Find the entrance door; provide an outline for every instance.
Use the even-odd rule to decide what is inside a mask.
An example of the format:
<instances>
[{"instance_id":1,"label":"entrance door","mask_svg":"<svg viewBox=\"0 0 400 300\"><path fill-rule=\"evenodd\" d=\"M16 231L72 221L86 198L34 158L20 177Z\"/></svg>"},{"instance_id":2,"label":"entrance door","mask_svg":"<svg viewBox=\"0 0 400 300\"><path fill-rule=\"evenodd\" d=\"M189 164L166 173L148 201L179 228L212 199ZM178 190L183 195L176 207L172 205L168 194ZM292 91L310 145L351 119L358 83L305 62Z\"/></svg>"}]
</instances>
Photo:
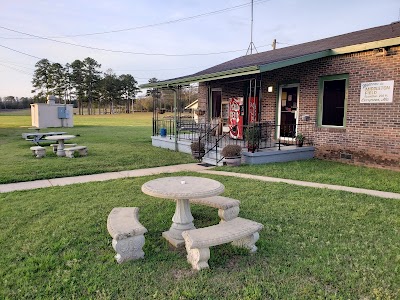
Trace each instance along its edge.
<instances>
[{"instance_id":1,"label":"entrance door","mask_svg":"<svg viewBox=\"0 0 400 300\"><path fill-rule=\"evenodd\" d=\"M211 94L211 118L213 119L217 119L221 117L221 113L222 95L222 91L219 89L212 89Z\"/></svg>"},{"instance_id":2,"label":"entrance door","mask_svg":"<svg viewBox=\"0 0 400 300\"><path fill-rule=\"evenodd\" d=\"M217 130L218 134L221 134L222 130L222 90L220 89L212 89L209 96L209 100L210 116L209 114L211 128L215 128ZM224 107L225 111L228 108Z\"/></svg>"},{"instance_id":3,"label":"entrance door","mask_svg":"<svg viewBox=\"0 0 400 300\"><path fill-rule=\"evenodd\" d=\"M291 84L289 85L284 85L280 86L279 92L278 115L278 120L277 137L284 141L293 141L296 136L298 120L299 100L299 84Z\"/></svg>"}]
</instances>

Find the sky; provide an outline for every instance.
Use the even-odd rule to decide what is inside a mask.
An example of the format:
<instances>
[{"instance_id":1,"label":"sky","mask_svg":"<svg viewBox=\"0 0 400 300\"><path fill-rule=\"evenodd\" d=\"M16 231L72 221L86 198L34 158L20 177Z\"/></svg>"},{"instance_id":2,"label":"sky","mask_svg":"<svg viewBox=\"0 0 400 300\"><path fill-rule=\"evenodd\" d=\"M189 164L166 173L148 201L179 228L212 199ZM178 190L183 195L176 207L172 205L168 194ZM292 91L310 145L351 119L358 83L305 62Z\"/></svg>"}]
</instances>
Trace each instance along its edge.
<instances>
[{"instance_id":1,"label":"sky","mask_svg":"<svg viewBox=\"0 0 400 300\"><path fill-rule=\"evenodd\" d=\"M63 64L70 63L77 59L93 58L102 65L101 70L111 69L117 74L132 74L140 85L147 82L149 78L155 77L162 80L191 74L234 58L245 55L250 43L251 29L251 0L245 0L179 0L56 0L0 0L0 97L8 96L27 97L33 96L31 83L36 62L43 58ZM400 20L400 2L396 0L338 0L334 1L320 0L254 0L253 21L253 41L258 52L269 51L273 40L277 40L277 48L280 48L355 31L388 24Z\"/></svg>"}]
</instances>

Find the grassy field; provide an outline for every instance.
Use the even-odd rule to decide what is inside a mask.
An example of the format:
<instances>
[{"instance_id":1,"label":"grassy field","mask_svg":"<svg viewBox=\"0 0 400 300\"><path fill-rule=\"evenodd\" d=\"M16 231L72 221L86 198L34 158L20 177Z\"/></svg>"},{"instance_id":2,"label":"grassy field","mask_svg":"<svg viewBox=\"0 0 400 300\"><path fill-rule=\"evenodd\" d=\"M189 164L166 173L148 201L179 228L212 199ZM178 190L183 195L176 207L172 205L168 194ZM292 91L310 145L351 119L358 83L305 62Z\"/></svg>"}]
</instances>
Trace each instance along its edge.
<instances>
[{"instance_id":1,"label":"grassy field","mask_svg":"<svg viewBox=\"0 0 400 300\"><path fill-rule=\"evenodd\" d=\"M225 195L242 200L240 216L262 222L265 227L260 234L257 253L249 256L245 251L226 245L211 248L210 270L192 271L183 251L171 251L160 234L169 228L175 206L173 202L147 196L139 190L143 183L156 177L148 177L92 183L0 194L0 247L2 251L0 258L0 299L234 299L400 299L400 232L400 201L342 192L216 176L206 176L221 181L226 187ZM148 230L144 248L146 259L119 265L114 261L111 240L106 228L107 217L112 208L119 206L140 206L140 221ZM201 227L219 223L216 209L191 205L196 227Z\"/></svg>"},{"instance_id":2,"label":"grassy field","mask_svg":"<svg viewBox=\"0 0 400 300\"><path fill-rule=\"evenodd\" d=\"M226 187L225 195L241 200L241 216L263 223L265 227L260 236L258 252L254 255L228 245L211 248L210 270L192 271L183 251L172 251L161 237L161 233L169 228L175 207L174 203L144 195L140 190L141 185L156 176L75 185L0 194L0 278L0 299L274 299L400 299L400 201L343 192L207 175L222 182ZM129 115L74 116L75 127L66 130L69 134L80 135L73 141L89 147L89 156L75 159L60 158L50 153L46 158L38 160L31 156L29 149L31 144L20 137L30 126L29 110L0 113L0 183L132 169L181 163L194 162L189 155L151 147L151 115L144 113ZM400 192L400 173L315 160L297 162L219 169L230 171ZM144 260L119 265L115 263L111 240L106 228L107 217L112 208L119 206L140 206L140 220L147 229ZM215 209L192 205L192 211L197 228L218 223L219 219ZM184 173L196 176L206 175Z\"/></svg>"},{"instance_id":3,"label":"grassy field","mask_svg":"<svg viewBox=\"0 0 400 300\"><path fill-rule=\"evenodd\" d=\"M152 130L151 125L151 113L141 113L114 115L74 116L74 128L56 129L57 131L65 131L69 134L78 135L71 142L87 146L89 150L89 156L74 159L62 158L55 156L48 146L46 158L38 159L33 157L29 148L33 144L21 138L22 132L31 132L26 128L30 127L30 115L27 115L27 111L0 113L0 152L2 156L0 163L0 183L5 183L88 174L152 167L182 163L195 162L190 155L153 147L150 138Z\"/></svg>"},{"instance_id":4,"label":"grassy field","mask_svg":"<svg viewBox=\"0 0 400 300\"><path fill-rule=\"evenodd\" d=\"M89 146L89 156L72 160L57 157L48 149L46 158L39 160L34 158L30 153L29 148L31 144L21 138L21 133L29 131L31 119L29 110L17 110L5 112L0 111L0 152L4 158L0 162L0 183L14 182L68 176L134 169L191 162L195 162L189 155L152 147L150 139L151 131L151 113L142 113L114 115L74 116L75 127L65 130L70 134L80 135L72 141ZM334 184L394 192L400 192L400 172L355 166L333 162L313 159L314 160L260 165L247 165L235 168L224 167L218 168L221 170L292 179Z\"/></svg>"}]
</instances>

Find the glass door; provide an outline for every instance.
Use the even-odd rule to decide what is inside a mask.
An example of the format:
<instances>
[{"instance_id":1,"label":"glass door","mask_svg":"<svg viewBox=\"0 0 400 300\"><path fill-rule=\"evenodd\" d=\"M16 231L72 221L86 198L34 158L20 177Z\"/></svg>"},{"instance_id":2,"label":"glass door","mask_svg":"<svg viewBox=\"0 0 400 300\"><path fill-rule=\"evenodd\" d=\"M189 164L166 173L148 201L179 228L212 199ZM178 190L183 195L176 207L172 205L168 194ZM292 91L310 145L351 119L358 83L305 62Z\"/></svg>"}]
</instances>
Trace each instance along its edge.
<instances>
[{"instance_id":1,"label":"glass door","mask_svg":"<svg viewBox=\"0 0 400 300\"><path fill-rule=\"evenodd\" d=\"M299 84L292 84L288 85L284 85L280 86L279 92L278 115L278 120L277 137L281 139L281 141L293 141L296 136L298 120L299 100Z\"/></svg>"}]
</instances>

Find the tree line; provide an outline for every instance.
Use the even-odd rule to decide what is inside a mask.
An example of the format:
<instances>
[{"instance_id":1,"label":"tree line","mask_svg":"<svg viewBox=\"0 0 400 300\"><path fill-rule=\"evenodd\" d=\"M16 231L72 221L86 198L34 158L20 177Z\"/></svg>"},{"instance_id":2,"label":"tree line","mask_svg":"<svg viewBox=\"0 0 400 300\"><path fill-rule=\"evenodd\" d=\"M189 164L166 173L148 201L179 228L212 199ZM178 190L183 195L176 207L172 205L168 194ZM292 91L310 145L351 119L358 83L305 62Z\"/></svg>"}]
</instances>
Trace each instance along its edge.
<instances>
[{"instance_id":1,"label":"tree line","mask_svg":"<svg viewBox=\"0 0 400 300\"><path fill-rule=\"evenodd\" d=\"M33 98L23 97L20 98L12 96L5 96L7 97L0 98L0 109L23 109L30 108L30 104L34 103L34 99Z\"/></svg>"},{"instance_id":2,"label":"tree line","mask_svg":"<svg viewBox=\"0 0 400 300\"><path fill-rule=\"evenodd\" d=\"M87 109L87 114L95 114L97 108L99 115L103 109L103 113L114 113L115 109L123 107L124 112L128 113L133 112L133 108L136 97L138 91L137 82L131 74L124 74L117 76L111 68L104 72L100 71L101 65L93 58L88 57L83 60L76 60L71 63L63 65L59 63L52 63L47 59L41 59L35 65L35 69L32 81L35 102L45 102L48 95L53 95L57 97L61 103L71 103L74 99L77 105L79 114L83 114L84 107Z\"/></svg>"}]
</instances>

